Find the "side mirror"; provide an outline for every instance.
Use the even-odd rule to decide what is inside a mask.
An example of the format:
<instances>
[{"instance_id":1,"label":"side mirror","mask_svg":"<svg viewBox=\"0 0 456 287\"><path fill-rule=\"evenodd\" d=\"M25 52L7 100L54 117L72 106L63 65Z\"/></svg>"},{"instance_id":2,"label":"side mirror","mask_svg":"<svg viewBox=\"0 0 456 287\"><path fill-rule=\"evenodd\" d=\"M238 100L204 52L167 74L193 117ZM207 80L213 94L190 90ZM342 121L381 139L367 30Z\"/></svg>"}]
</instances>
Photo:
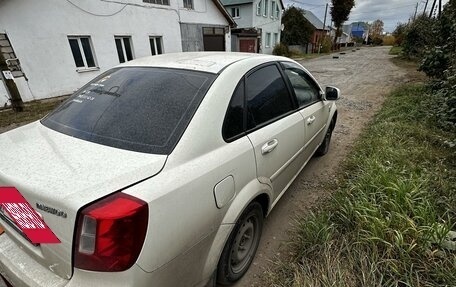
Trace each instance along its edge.
<instances>
[{"instance_id":1,"label":"side mirror","mask_svg":"<svg viewBox=\"0 0 456 287\"><path fill-rule=\"evenodd\" d=\"M327 86L325 92L325 100L331 101L335 101L339 99L341 94L340 89L336 88L337 87Z\"/></svg>"}]
</instances>

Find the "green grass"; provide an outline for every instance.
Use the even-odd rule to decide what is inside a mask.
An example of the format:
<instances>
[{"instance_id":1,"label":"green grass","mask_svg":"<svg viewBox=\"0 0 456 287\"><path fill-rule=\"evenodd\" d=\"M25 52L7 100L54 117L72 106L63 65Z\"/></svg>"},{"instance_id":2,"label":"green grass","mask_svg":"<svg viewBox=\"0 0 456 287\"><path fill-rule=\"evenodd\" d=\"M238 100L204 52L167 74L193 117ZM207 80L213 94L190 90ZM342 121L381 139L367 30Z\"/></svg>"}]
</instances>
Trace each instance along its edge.
<instances>
[{"instance_id":1,"label":"green grass","mask_svg":"<svg viewBox=\"0 0 456 287\"><path fill-rule=\"evenodd\" d=\"M398 46L394 46L390 49L389 54L392 55L400 55L402 51L402 47Z\"/></svg>"},{"instance_id":2,"label":"green grass","mask_svg":"<svg viewBox=\"0 0 456 287\"><path fill-rule=\"evenodd\" d=\"M339 185L331 187L337 190L327 204L310 215L296 219L288 247L289 258L278 260L266 279L270 286L456 286L456 251L444 249L443 244L449 231L456 229L456 148L449 144L455 141L455 131L437 130L432 114L427 112L436 104L421 84L404 85L391 94L378 114L358 142L344 166Z\"/></svg>"},{"instance_id":3,"label":"green grass","mask_svg":"<svg viewBox=\"0 0 456 287\"><path fill-rule=\"evenodd\" d=\"M4 127L8 126L12 124L16 124L20 125L35 121L43 117L58 105L64 100L64 98L56 99L26 103L22 112L14 112L12 109L0 110L0 127Z\"/></svg>"}]
</instances>

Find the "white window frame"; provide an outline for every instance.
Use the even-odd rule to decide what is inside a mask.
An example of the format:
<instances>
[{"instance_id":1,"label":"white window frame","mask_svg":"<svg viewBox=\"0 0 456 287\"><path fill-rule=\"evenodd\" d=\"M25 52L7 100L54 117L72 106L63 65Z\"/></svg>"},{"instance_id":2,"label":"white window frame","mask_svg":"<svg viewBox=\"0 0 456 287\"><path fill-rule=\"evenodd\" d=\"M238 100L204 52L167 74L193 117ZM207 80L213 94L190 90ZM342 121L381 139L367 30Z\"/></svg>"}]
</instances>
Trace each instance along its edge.
<instances>
[{"instance_id":1,"label":"white window frame","mask_svg":"<svg viewBox=\"0 0 456 287\"><path fill-rule=\"evenodd\" d=\"M261 16L262 12L262 8L263 4L262 0L260 0L257 4L257 10L256 15Z\"/></svg>"},{"instance_id":2,"label":"white window frame","mask_svg":"<svg viewBox=\"0 0 456 287\"><path fill-rule=\"evenodd\" d=\"M231 13L230 13L233 18L236 19L240 18L240 7L238 6L234 7L231 7L230 11ZM233 13L233 9L235 11L234 15L233 15L232 11Z\"/></svg>"},{"instance_id":3,"label":"white window frame","mask_svg":"<svg viewBox=\"0 0 456 287\"><path fill-rule=\"evenodd\" d=\"M268 17L269 9L269 0L262 0L264 1L264 5L262 6L264 6L263 17Z\"/></svg>"},{"instance_id":4,"label":"white window frame","mask_svg":"<svg viewBox=\"0 0 456 287\"><path fill-rule=\"evenodd\" d=\"M83 64L84 62L84 67L77 67L76 71L80 72L94 70L99 70L99 68L95 54L92 41L90 36L84 35L86 36L67 36L68 40L72 39L77 40L79 49L82 56ZM88 38L89 43L95 67L88 67L86 56L82 45L81 38ZM72 56L74 57L73 53Z\"/></svg>"},{"instance_id":5,"label":"white window frame","mask_svg":"<svg viewBox=\"0 0 456 287\"><path fill-rule=\"evenodd\" d=\"M274 45L278 44L279 43L279 39L278 41L279 38L278 36L279 34L278 33L274 33L273 36L273 41Z\"/></svg>"},{"instance_id":6,"label":"white window frame","mask_svg":"<svg viewBox=\"0 0 456 287\"><path fill-rule=\"evenodd\" d=\"M132 58L131 60L135 59L135 55L134 53L132 41L132 37L127 35L125 36L115 36L114 38L115 40L119 39L121 41L122 51L124 58L125 62L131 61L127 59L127 56L126 51L124 38L129 38L130 45L130 49L132 54ZM116 46L116 52L117 50L117 44ZM119 61L120 63L120 58Z\"/></svg>"},{"instance_id":7,"label":"white window frame","mask_svg":"<svg viewBox=\"0 0 456 287\"><path fill-rule=\"evenodd\" d=\"M194 1L192 0L183 0L183 6L185 9L194 10ZM189 4L191 5L188 5Z\"/></svg>"},{"instance_id":8,"label":"white window frame","mask_svg":"<svg viewBox=\"0 0 456 287\"><path fill-rule=\"evenodd\" d=\"M276 19L279 19L280 17L280 12L279 3L277 3L275 12L276 16L275 14Z\"/></svg>"},{"instance_id":9,"label":"white window frame","mask_svg":"<svg viewBox=\"0 0 456 287\"><path fill-rule=\"evenodd\" d=\"M271 47L271 33L267 32L265 38L265 47L267 48Z\"/></svg>"},{"instance_id":10,"label":"white window frame","mask_svg":"<svg viewBox=\"0 0 456 287\"><path fill-rule=\"evenodd\" d=\"M270 16L273 20L274 18L274 14L276 5L276 1L271 1L271 16Z\"/></svg>"},{"instance_id":11,"label":"white window frame","mask_svg":"<svg viewBox=\"0 0 456 287\"><path fill-rule=\"evenodd\" d=\"M150 36L149 39L149 44L151 39L152 41L153 39L154 47L156 54L151 56L164 54L165 53L164 50L163 40L163 36L160 36L156 35L154 36ZM161 52L160 54L158 53L157 44L157 38L161 39L160 40ZM152 50L151 53L152 55Z\"/></svg>"}]
</instances>

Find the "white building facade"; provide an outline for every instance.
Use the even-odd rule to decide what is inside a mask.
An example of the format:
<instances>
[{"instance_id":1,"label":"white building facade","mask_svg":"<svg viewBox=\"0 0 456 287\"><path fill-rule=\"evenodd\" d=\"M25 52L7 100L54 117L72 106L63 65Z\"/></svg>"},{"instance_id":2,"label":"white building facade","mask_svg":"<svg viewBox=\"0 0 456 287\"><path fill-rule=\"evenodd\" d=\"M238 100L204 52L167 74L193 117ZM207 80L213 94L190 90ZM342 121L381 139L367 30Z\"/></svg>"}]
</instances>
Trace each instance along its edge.
<instances>
[{"instance_id":1,"label":"white building facade","mask_svg":"<svg viewBox=\"0 0 456 287\"><path fill-rule=\"evenodd\" d=\"M13 73L16 84L24 101L28 101L70 94L96 76L108 69L125 61L137 58L165 53L188 51L218 50L231 51L230 27L235 25L234 21L224 9L219 0L121 0L117 1L103 0L0 0L0 50L7 60L8 66ZM0 81L0 107L6 102L5 89Z\"/></svg>"},{"instance_id":2,"label":"white building facade","mask_svg":"<svg viewBox=\"0 0 456 287\"><path fill-rule=\"evenodd\" d=\"M221 0L227 10L236 22L237 26L236 29L232 29L231 47L232 51L247 52L257 52L267 54L272 54L274 46L280 42L281 28L281 19L284 6L282 0Z\"/></svg>"}]
</instances>

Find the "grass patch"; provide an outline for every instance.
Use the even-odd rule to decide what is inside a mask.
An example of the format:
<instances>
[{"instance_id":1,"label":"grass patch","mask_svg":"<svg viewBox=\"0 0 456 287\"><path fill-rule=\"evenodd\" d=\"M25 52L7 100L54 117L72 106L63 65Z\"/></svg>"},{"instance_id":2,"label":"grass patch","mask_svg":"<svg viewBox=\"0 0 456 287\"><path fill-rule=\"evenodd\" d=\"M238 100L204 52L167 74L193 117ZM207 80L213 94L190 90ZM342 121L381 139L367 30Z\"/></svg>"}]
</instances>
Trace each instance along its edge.
<instances>
[{"instance_id":1,"label":"grass patch","mask_svg":"<svg viewBox=\"0 0 456 287\"><path fill-rule=\"evenodd\" d=\"M435 128L435 119L425 111L433 108L433 101L422 84L410 84L399 88L390 95L380 112L369 126L344 164L344 173L338 186L334 186L337 191L326 205L309 216L296 219L288 247L290 258L278 261L267 277L269 285L274 286L456 286L456 252L444 247L450 230L456 230L456 149L452 144L455 140L455 132Z\"/></svg>"},{"instance_id":2,"label":"grass patch","mask_svg":"<svg viewBox=\"0 0 456 287\"><path fill-rule=\"evenodd\" d=\"M23 112L14 112L12 109L0 110L0 127L5 127L14 124L22 125L28 123L35 121L42 118L52 110L63 101L67 97L61 97L61 98L49 100L36 101L25 104Z\"/></svg>"},{"instance_id":3,"label":"grass patch","mask_svg":"<svg viewBox=\"0 0 456 287\"><path fill-rule=\"evenodd\" d=\"M401 55L403 48L400 46L394 46L390 49L389 54L392 55Z\"/></svg>"}]
</instances>

